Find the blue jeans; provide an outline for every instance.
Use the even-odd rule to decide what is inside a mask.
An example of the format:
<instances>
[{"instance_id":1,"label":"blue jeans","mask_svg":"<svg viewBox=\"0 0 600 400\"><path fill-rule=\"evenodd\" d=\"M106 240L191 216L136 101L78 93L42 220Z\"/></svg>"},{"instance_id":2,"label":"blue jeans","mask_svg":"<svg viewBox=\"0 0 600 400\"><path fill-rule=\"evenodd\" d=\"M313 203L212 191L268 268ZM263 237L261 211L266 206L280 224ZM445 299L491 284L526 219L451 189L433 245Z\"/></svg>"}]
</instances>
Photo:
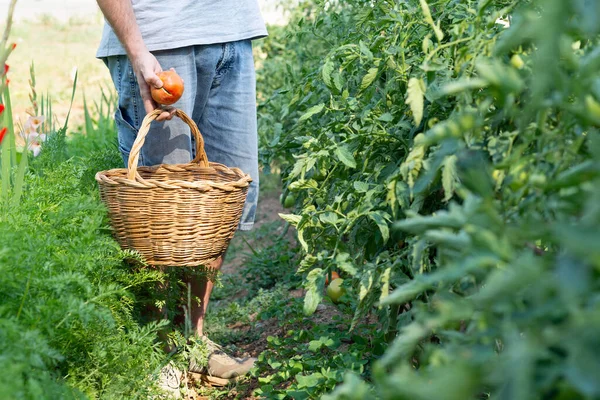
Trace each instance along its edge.
<instances>
[{"instance_id":1,"label":"blue jeans","mask_svg":"<svg viewBox=\"0 0 600 400\"><path fill-rule=\"evenodd\" d=\"M186 47L153 53L164 70L174 68L186 83L182 98L172 106L184 111L195 121L204 139L206 151L209 161L223 164L229 167L237 167L252 177L253 181L250 186L239 229L250 230L254 222L258 197L258 164L255 74L251 40L229 43ZM126 166L129 157L129 153L145 114L144 108L136 78L127 56L111 56L104 60L109 69L119 97L115 118L118 132L119 147ZM173 164L188 163L195 155L195 142L187 125L176 117L169 121L153 123L140 154L140 165Z\"/></svg>"}]
</instances>

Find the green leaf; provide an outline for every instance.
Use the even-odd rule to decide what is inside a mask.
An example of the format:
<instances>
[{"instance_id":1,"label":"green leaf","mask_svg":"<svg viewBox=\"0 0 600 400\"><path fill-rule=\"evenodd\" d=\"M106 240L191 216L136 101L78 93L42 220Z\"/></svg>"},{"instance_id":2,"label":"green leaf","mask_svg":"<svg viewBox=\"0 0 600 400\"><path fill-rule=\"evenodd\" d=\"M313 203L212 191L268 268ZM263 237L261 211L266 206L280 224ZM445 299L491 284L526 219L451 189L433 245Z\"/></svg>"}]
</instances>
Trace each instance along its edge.
<instances>
[{"instance_id":1,"label":"green leaf","mask_svg":"<svg viewBox=\"0 0 600 400\"><path fill-rule=\"evenodd\" d=\"M362 275L360 280L359 291L359 301L362 302L369 293L372 287L373 283L373 271L371 270L366 270Z\"/></svg>"},{"instance_id":2,"label":"green leaf","mask_svg":"<svg viewBox=\"0 0 600 400\"><path fill-rule=\"evenodd\" d=\"M11 162L13 166L16 165L17 161L15 135L14 123L13 114L13 110L9 87L7 85L4 90L4 96L2 100L4 101L5 109L3 113L2 121L4 121L1 126L6 126L8 130L7 135L5 139L5 143L10 147L10 152Z\"/></svg>"},{"instance_id":3,"label":"green leaf","mask_svg":"<svg viewBox=\"0 0 600 400\"><path fill-rule=\"evenodd\" d=\"M354 187L357 192L362 193L366 193L369 189L369 184L365 182L357 181L356 180L353 184Z\"/></svg>"},{"instance_id":4,"label":"green leaf","mask_svg":"<svg viewBox=\"0 0 600 400\"><path fill-rule=\"evenodd\" d=\"M383 305L390 304L402 304L413 299L426 290L430 289L441 283L448 285L467 276L475 271L487 270L498 266L499 261L496 257L487 255L477 255L464 258L458 262L447 265L443 268L426 275L419 275L414 279L400 286L395 290L381 302Z\"/></svg>"},{"instance_id":5,"label":"green leaf","mask_svg":"<svg viewBox=\"0 0 600 400\"><path fill-rule=\"evenodd\" d=\"M359 44L359 48L363 56L364 56L369 60L373 60L373 54L366 44L362 41L360 41Z\"/></svg>"},{"instance_id":6,"label":"green leaf","mask_svg":"<svg viewBox=\"0 0 600 400\"><path fill-rule=\"evenodd\" d=\"M327 60L323 66L322 71L322 77L325 84L328 88L332 88L332 80L331 76L334 69L334 65L332 61L331 60Z\"/></svg>"},{"instance_id":7,"label":"green leaf","mask_svg":"<svg viewBox=\"0 0 600 400\"><path fill-rule=\"evenodd\" d=\"M300 222L296 225L297 233L297 237L302 247L305 252L308 252L309 248L305 238L304 237L305 231L305 227L308 223L308 219L305 215L303 218L302 216Z\"/></svg>"},{"instance_id":8,"label":"green leaf","mask_svg":"<svg viewBox=\"0 0 600 400\"><path fill-rule=\"evenodd\" d=\"M376 212L370 212L368 215L377 225L379 228L384 242L387 242L389 238L389 227L387 222L385 219L380 213Z\"/></svg>"},{"instance_id":9,"label":"green leaf","mask_svg":"<svg viewBox=\"0 0 600 400\"><path fill-rule=\"evenodd\" d=\"M415 279L403 285L396 289L390 294L381 300L381 304L385 305L394 304L402 304L406 302L411 301L424 291L430 287L429 284L422 279L419 280Z\"/></svg>"},{"instance_id":10,"label":"green leaf","mask_svg":"<svg viewBox=\"0 0 600 400\"><path fill-rule=\"evenodd\" d=\"M332 338L324 336L321 336L319 339L310 341L308 347L309 350L313 352L317 351L323 347L327 347L331 348L335 346L337 344L336 343Z\"/></svg>"},{"instance_id":11,"label":"green leaf","mask_svg":"<svg viewBox=\"0 0 600 400\"><path fill-rule=\"evenodd\" d=\"M380 302L384 300L389 294L390 286L390 281L391 267L388 267L380 277L381 291L379 300Z\"/></svg>"},{"instance_id":12,"label":"green leaf","mask_svg":"<svg viewBox=\"0 0 600 400\"><path fill-rule=\"evenodd\" d=\"M394 364L400 359L408 359L412 353L421 340L422 340L430 333L428 328L418 322L414 322L409 325L405 326L381 359L381 363L386 366Z\"/></svg>"},{"instance_id":13,"label":"green leaf","mask_svg":"<svg viewBox=\"0 0 600 400\"><path fill-rule=\"evenodd\" d=\"M420 172L423 166L425 155L426 147L421 145L416 144L418 138L425 137L421 132L415 138L415 145L401 165L400 170L402 177L408 184L409 188L413 189L414 183Z\"/></svg>"},{"instance_id":14,"label":"green leaf","mask_svg":"<svg viewBox=\"0 0 600 400\"><path fill-rule=\"evenodd\" d=\"M0 146L0 161L1 165L0 170L0 180L1 184L0 189L0 200L8 199L8 193L11 186L11 170L13 167L13 160L11 156L13 150L11 149L13 141L12 136L14 136L14 131L8 130L5 139ZM0 117L0 128L9 126L12 122L12 114L9 109L4 111ZM8 87L6 87L4 93L0 93L0 103L7 101Z\"/></svg>"},{"instance_id":15,"label":"green leaf","mask_svg":"<svg viewBox=\"0 0 600 400\"><path fill-rule=\"evenodd\" d=\"M365 90L367 88L372 84L376 77L378 72L378 68L374 67L375 68L370 68L365 76L363 77L362 82L360 88L361 90Z\"/></svg>"},{"instance_id":16,"label":"green leaf","mask_svg":"<svg viewBox=\"0 0 600 400\"><path fill-rule=\"evenodd\" d=\"M495 59L481 59L476 62L476 69L480 76L491 85L504 89L511 92L518 92L522 89L524 85L523 81L516 70L504 64L500 61Z\"/></svg>"},{"instance_id":17,"label":"green leaf","mask_svg":"<svg viewBox=\"0 0 600 400\"><path fill-rule=\"evenodd\" d=\"M568 356L565 367L565 373L569 380L580 392L588 396L588 398L598 398L600 395L600 383L597 376L600 366L600 362L597 349L600 349L600 340L597 333L600 332L600 318L598 318L598 313L588 311L587 318L585 314L571 327L570 338L577 338L577 340L567 340L564 345L568 351ZM596 351L589 351L592 349L596 349Z\"/></svg>"},{"instance_id":18,"label":"green leaf","mask_svg":"<svg viewBox=\"0 0 600 400\"><path fill-rule=\"evenodd\" d=\"M379 121L386 122L391 122L393 121L393 117L391 113L383 113L378 119Z\"/></svg>"},{"instance_id":19,"label":"green leaf","mask_svg":"<svg viewBox=\"0 0 600 400\"><path fill-rule=\"evenodd\" d=\"M308 346L308 350L312 352L316 352L324 346L324 344L319 340L313 340L309 342Z\"/></svg>"},{"instance_id":20,"label":"green leaf","mask_svg":"<svg viewBox=\"0 0 600 400\"><path fill-rule=\"evenodd\" d=\"M336 264L339 269L344 272L352 276L356 275L358 273L358 269L354 266L353 261L348 253L339 253L336 257Z\"/></svg>"},{"instance_id":21,"label":"green leaf","mask_svg":"<svg viewBox=\"0 0 600 400\"><path fill-rule=\"evenodd\" d=\"M21 154L21 160L20 160L15 180L14 184L12 202L13 207L17 207L20 201L23 190L24 181L25 175L28 165L28 161L29 155L28 151L23 151Z\"/></svg>"},{"instance_id":22,"label":"green leaf","mask_svg":"<svg viewBox=\"0 0 600 400\"><path fill-rule=\"evenodd\" d=\"M439 43L443 40L444 36L444 34L439 26L439 22L437 26L433 20L429 6L426 1L427 0L420 0L420 4L426 21L433 29L437 39Z\"/></svg>"},{"instance_id":23,"label":"green leaf","mask_svg":"<svg viewBox=\"0 0 600 400\"><path fill-rule=\"evenodd\" d=\"M298 383L298 388L313 388L318 386L324 379L323 374L316 372L309 375L305 375L299 374L295 377Z\"/></svg>"},{"instance_id":24,"label":"green leaf","mask_svg":"<svg viewBox=\"0 0 600 400\"><path fill-rule=\"evenodd\" d=\"M433 243L437 245L464 251L468 249L471 244L471 239L469 235L465 232L461 231L455 234L448 230L438 229L431 229L424 233L423 236L427 241Z\"/></svg>"},{"instance_id":25,"label":"green leaf","mask_svg":"<svg viewBox=\"0 0 600 400\"><path fill-rule=\"evenodd\" d=\"M64 124L62 128L63 131L66 131L68 124L70 113L71 112L75 96L78 77L78 71L76 68L75 73L73 80L73 84L71 96L71 99L67 114L65 118Z\"/></svg>"},{"instance_id":26,"label":"green leaf","mask_svg":"<svg viewBox=\"0 0 600 400\"><path fill-rule=\"evenodd\" d=\"M300 215L288 214L279 213L279 216L287 222L288 222L294 226L297 226L300 221L302 217Z\"/></svg>"},{"instance_id":27,"label":"green leaf","mask_svg":"<svg viewBox=\"0 0 600 400\"><path fill-rule=\"evenodd\" d=\"M410 108L413 114L414 121L417 126L421 123L423 117L424 101L424 96L426 89L424 81L422 79L414 78L414 77L409 80L407 92L407 98L405 102Z\"/></svg>"},{"instance_id":28,"label":"green leaf","mask_svg":"<svg viewBox=\"0 0 600 400\"><path fill-rule=\"evenodd\" d=\"M344 81L342 75L338 72L340 71L336 71L333 75L333 83L338 92L342 92L343 87L344 85Z\"/></svg>"},{"instance_id":29,"label":"green leaf","mask_svg":"<svg viewBox=\"0 0 600 400\"><path fill-rule=\"evenodd\" d=\"M434 96L436 98L455 95L463 92L468 91L484 88L488 86L488 81L480 78L466 78L447 83L442 86Z\"/></svg>"},{"instance_id":30,"label":"green leaf","mask_svg":"<svg viewBox=\"0 0 600 400\"><path fill-rule=\"evenodd\" d=\"M333 225L335 226L338 222L338 215L332 212L325 212L319 216L320 221L326 224Z\"/></svg>"},{"instance_id":31,"label":"green leaf","mask_svg":"<svg viewBox=\"0 0 600 400\"><path fill-rule=\"evenodd\" d=\"M456 167L457 158L456 155L452 155L445 158L443 163L442 178L442 183L444 191L444 201L449 201L452 197L454 193L458 179Z\"/></svg>"},{"instance_id":32,"label":"green leaf","mask_svg":"<svg viewBox=\"0 0 600 400\"><path fill-rule=\"evenodd\" d=\"M600 249L597 244L600 243L600 231L596 225L592 226L585 226L581 224L572 225L567 223L556 223L552 228L552 229L557 241L565 248L584 259L600 261Z\"/></svg>"},{"instance_id":33,"label":"green leaf","mask_svg":"<svg viewBox=\"0 0 600 400\"><path fill-rule=\"evenodd\" d=\"M315 311L317 307L320 303L322 299L322 289L324 286L324 276L322 268L316 268L311 270L306 278L305 287L307 290L304 300L304 306L303 308L305 315L312 315Z\"/></svg>"},{"instance_id":34,"label":"green leaf","mask_svg":"<svg viewBox=\"0 0 600 400\"><path fill-rule=\"evenodd\" d=\"M420 234L427 230L435 228L446 228L461 229L467 222L467 217L463 214L462 210L452 203L451 203L450 211L441 211L433 215L428 216L414 215L403 220L398 221L394 223L394 229L400 229L415 234Z\"/></svg>"},{"instance_id":35,"label":"green leaf","mask_svg":"<svg viewBox=\"0 0 600 400\"><path fill-rule=\"evenodd\" d=\"M369 20L372 13L373 13L373 9L370 7L362 7L364 8L360 8L356 15L356 20L358 25L362 25L363 24Z\"/></svg>"},{"instance_id":36,"label":"green leaf","mask_svg":"<svg viewBox=\"0 0 600 400\"><path fill-rule=\"evenodd\" d=\"M337 147L336 146L335 153L338 159L348 167L351 168L356 168L356 162L354 157L350 150L349 150L347 146L341 145Z\"/></svg>"},{"instance_id":37,"label":"green leaf","mask_svg":"<svg viewBox=\"0 0 600 400\"><path fill-rule=\"evenodd\" d=\"M314 115L320 113L323 109L325 105L324 103L320 103L320 104L314 106L308 109L305 114L302 115L298 120L299 123L308 119Z\"/></svg>"},{"instance_id":38,"label":"green leaf","mask_svg":"<svg viewBox=\"0 0 600 400\"><path fill-rule=\"evenodd\" d=\"M592 160L586 160L579 164L573 166L557 175L552 181L548 183L547 187L551 189L560 189L579 185L586 182L590 182L600 176L600 168L597 163Z\"/></svg>"}]
</instances>

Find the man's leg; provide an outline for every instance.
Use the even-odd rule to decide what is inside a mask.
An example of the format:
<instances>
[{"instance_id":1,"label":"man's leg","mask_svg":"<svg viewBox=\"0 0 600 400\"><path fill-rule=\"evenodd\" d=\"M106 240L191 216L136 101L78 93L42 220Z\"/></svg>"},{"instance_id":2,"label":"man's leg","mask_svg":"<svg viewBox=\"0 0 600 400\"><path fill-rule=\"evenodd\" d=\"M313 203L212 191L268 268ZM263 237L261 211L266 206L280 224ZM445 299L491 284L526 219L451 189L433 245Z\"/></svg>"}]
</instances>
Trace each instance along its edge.
<instances>
[{"instance_id":1,"label":"man's leg","mask_svg":"<svg viewBox=\"0 0 600 400\"><path fill-rule=\"evenodd\" d=\"M196 336L202 338L203 343L207 346L210 352L206 366L199 365L194 359L190 360L189 372L199 375L202 382L217 386L224 385L239 376L244 375L250 370L257 359L251 358L239 359L226 354L221 347L204 336L204 320L213 287L213 282L207 277L192 276L188 279L191 289L192 301L190 315L193 329ZM223 263L224 257L220 257L211 263L208 267L216 270L220 269Z\"/></svg>"},{"instance_id":2,"label":"man's leg","mask_svg":"<svg viewBox=\"0 0 600 400\"><path fill-rule=\"evenodd\" d=\"M193 330L197 336L202 337L203 333L204 320L208 306L211 293L214 285L212 281L205 276L190 276L188 279L191 289L192 302L191 306L190 315ZM212 262L208 267L215 270L220 270L223 263L223 257L220 257Z\"/></svg>"}]
</instances>

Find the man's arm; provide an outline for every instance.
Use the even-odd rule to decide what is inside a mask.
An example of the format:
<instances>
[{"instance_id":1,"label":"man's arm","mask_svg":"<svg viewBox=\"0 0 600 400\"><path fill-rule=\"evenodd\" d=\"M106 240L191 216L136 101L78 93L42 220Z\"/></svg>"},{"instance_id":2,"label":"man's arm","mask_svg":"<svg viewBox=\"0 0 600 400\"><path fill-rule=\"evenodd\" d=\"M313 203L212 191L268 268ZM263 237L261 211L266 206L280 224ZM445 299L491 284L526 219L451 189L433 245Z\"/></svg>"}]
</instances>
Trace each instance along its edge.
<instances>
[{"instance_id":1,"label":"man's arm","mask_svg":"<svg viewBox=\"0 0 600 400\"><path fill-rule=\"evenodd\" d=\"M99 6L106 19L111 26L127 53L137 79L145 109L147 113L151 112L157 107L151 96L150 89L150 84L156 88L162 87L162 82L156 73L163 71L156 58L150 53L145 44L135 17L132 5L130 0L96 0ZM173 112L164 111L156 120L171 119Z\"/></svg>"}]
</instances>

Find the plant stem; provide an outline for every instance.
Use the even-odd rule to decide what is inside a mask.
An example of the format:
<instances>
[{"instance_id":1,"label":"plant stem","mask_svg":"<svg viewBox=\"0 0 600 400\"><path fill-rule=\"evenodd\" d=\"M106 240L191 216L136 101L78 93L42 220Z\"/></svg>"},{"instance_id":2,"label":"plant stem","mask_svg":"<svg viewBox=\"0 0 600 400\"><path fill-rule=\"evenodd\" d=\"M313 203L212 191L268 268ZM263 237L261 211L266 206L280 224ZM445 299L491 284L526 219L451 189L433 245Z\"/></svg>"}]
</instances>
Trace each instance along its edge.
<instances>
[{"instance_id":1,"label":"plant stem","mask_svg":"<svg viewBox=\"0 0 600 400\"><path fill-rule=\"evenodd\" d=\"M2 53L0 53L0 67L4 68L3 67L6 60L10 52L11 51L6 51L6 45L11 30L14 11L17 0L12 0L9 6L9 10L7 16L5 29L0 43Z\"/></svg>"},{"instance_id":2,"label":"plant stem","mask_svg":"<svg viewBox=\"0 0 600 400\"><path fill-rule=\"evenodd\" d=\"M458 44L469 41L475 39L473 38L475 37L471 36L470 37L458 39L454 41L446 43L435 48L428 54L424 62L422 63L424 64L430 61L433 56L434 55L439 51L446 48L451 47Z\"/></svg>"},{"instance_id":3,"label":"plant stem","mask_svg":"<svg viewBox=\"0 0 600 400\"><path fill-rule=\"evenodd\" d=\"M22 300L18 311L16 316L16 320L18 320L23 308L25 300L28 294L29 289L31 280L32 272L30 272L26 285Z\"/></svg>"},{"instance_id":4,"label":"plant stem","mask_svg":"<svg viewBox=\"0 0 600 400\"><path fill-rule=\"evenodd\" d=\"M400 308L400 304L395 304L390 307L390 321L386 335L386 340L389 344L396 336L398 331L397 329L398 317Z\"/></svg>"}]
</instances>

